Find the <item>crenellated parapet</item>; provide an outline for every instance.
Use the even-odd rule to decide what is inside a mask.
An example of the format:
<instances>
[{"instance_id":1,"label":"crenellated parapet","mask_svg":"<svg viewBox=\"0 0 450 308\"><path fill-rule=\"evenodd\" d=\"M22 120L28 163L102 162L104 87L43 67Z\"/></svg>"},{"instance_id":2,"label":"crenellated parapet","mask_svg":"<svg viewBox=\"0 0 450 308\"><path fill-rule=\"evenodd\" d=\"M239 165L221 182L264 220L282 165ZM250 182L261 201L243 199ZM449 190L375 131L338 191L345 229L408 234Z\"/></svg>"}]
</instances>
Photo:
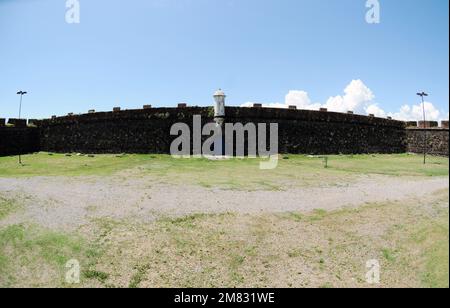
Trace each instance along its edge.
<instances>
[{"instance_id":1,"label":"crenellated parapet","mask_svg":"<svg viewBox=\"0 0 450 308\"><path fill-rule=\"evenodd\" d=\"M8 151L8 143L23 142L31 145L24 144L20 148L35 151L97 153L149 153L170 154L170 143L177 137L170 134L171 126L177 123L185 123L193 130L192 118L196 115L201 116L202 124L211 123L216 120L214 107L192 107L183 103L171 108L156 108L146 104L142 108L129 110L116 107L109 111L97 111L92 109L82 114L69 113L63 116L53 116L43 120L31 119L0 119L0 155L10 155L18 150ZM441 123L430 121L426 122L400 121L390 118L383 118L372 115L367 116L355 114L351 111L343 113L333 112L325 109L315 110L302 110L293 105L286 109L266 108L261 105L254 105L250 107L225 107L225 115L222 120L226 123L267 123L277 123L279 128L279 153L308 154L332 154L389 153L422 152L424 135L429 137L431 154L445 155L448 151L448 120Z\"/></svg>"}]
</instances>

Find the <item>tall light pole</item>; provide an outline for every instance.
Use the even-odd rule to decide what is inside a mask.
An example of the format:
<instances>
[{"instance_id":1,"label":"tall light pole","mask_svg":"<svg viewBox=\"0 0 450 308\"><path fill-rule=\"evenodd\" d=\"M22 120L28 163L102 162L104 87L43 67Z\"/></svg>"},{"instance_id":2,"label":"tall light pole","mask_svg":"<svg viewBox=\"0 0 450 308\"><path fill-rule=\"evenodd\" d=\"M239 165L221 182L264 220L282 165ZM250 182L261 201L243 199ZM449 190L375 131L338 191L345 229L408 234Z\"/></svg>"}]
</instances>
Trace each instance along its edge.
<instances>
[{"instance_id":1,"label":"tall light pole","mask_svg":"<svg viewBox=\"0 0 450 308\"><path fill-rule=\"evenodd\" d=\"M25 91L19 91L18 90L17 95L20 95L19 113L19 116L18 118L20 121L21 117L22 105L23 95L25 95L28 93ZM20 142L19 140L19 164L22 164L21 155L20 150L21 152Z\"/></svg>"},{"instance_id":2,"label":"tall light pole","mask_svg":"<svg viewBox=\"0 0 450 308\"><path fill-rule=\"evenodd\" d=\"M424 158L423 163L426 164L427 146L427 133L426 128L427 130L426 123L426 117L425 104L424 97L427 97L428 95L427 93L423 92L419 93L416 94L419 96L421 96L423 113L423 117L424 133L424 139L423 150Z\"/></svg>"}]
</instances>

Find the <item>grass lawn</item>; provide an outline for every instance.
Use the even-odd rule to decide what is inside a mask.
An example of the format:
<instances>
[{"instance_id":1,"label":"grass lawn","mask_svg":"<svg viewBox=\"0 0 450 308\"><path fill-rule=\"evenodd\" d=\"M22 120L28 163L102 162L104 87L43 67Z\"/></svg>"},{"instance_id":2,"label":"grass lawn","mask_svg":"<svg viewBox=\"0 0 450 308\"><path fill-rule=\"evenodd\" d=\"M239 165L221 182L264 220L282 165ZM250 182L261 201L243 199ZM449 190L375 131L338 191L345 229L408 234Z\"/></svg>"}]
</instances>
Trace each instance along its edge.
<instances>
[{"instance_id":1,"label":"grass lawn","mask_svg":"<svg viewBox=\"0 0 450 308\"><path fill-rule=\"evenodd\" d=\"M0 177L62 176L96 176L151 177L162 183L177 184L192 184L208 187L218 187L228 189L265 190L280 190L284 188L326 184L335 185L356 180L358 176L374 174L396 176L449 176L449 158L435 157L430 157L428 165L423 165L421 156L404 154L396 155L380 155L328 156L328 168L325 168L323 158L300 155L286 155L281 157L277 168L272 170L259 170L259 159L236 159L217 161L213 161L206 159L176 159L166 155L127 155L123 156L109 155L97 155L93 157L83 156L67 156L59 154L41 153L23 156L24 166L18 165L16 157L0 157Z\"/></svg>"},{"instance_id":2,"label":"grass lawn","mask_svg":"<svg viewBox=\"0 0 450 308\"><path fill-rule=\"evenodd\" d=\"M443 191L426 203L393 203L369 204L358 209L347 209L330 212L317 210L311 213L290 213L247 215L233 213L212 215L200 214L176 218L162 218L150 224L144 224L124 220L96 219L73 234L64 234L32 225L13 225L0 229L0 287L35 286L72 287L64 282L66 269L65 264L70 258L79 260L82 272L80 284L73 287L330 287L371 287L365 282L366 260L377 259L381 265L381 287L449 287L449 228L448 191Z\"/></svg>"},{"instance_id":3,"label":"grass lawn","mask_svg":"<svg viewBox=\"0 0 450 308\"><path fill-rule=\"evenodd\" d=\"M6 217L7 216L11 213L18 210L19 207L17 203L12 200L5 198L0 195L0 220Z\"/></svg>"},{"instance_id":4,"label":"grass lawn","mask_svg":"<svg viewBox=\"0 0 450 308\"><path fill-rule=\"evenodd\" d=\"M295 212L250 214L236 213L208 214L200 213L184 217L160 216L147 223L134 219L90 218L74 232L64 232L31 222L17 223L8 219L27 210L25 200L0 194L0 287L273 287L371 287L365 282L366 262L372 259L379 260L381 267L381 287L449 287L449 225L448 188L425 197L378 203L364 204L355 209L342 209L328 212L318 209L312 212ZM423 165L421 155L375 155L329 156L328 168L324 167L323 158L298 155L283 156L275 170L260 170L257 159L234 159L222 161L212 161L205 159L176 159L163 155L97 155L93 157L40 153L22 157L26 165L18 166L16 157L0 157L0 178L44 176L48 177L71 176L83 181L85 176L150 178L162 183L175 184L196 184L208 188L221 188L271 191L311 185L345 185L365 175L376 178L380 175L422 179L426 177L443 177L449 174L449 158L430 157L428 165ZM81 284L69 285L65 282L66 262L72 259L79 260L81 267Z\"/></svg>"}]
</instances>

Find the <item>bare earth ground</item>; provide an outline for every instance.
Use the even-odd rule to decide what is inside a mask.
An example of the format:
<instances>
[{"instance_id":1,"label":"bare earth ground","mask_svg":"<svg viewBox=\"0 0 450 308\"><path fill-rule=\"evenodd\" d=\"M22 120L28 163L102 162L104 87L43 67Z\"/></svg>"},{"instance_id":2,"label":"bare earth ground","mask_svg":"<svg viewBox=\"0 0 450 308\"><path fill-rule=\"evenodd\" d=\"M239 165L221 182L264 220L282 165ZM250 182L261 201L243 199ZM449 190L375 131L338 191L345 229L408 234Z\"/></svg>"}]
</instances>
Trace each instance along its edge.
<instances>
[{"instance_id":1,"label":"bare earth ground","mask_svg":"<svg viewBox=\"0 0 450 308\"><path fill-rule=\"evenodd\" d=\"M17 167L14 158L0 158L0 287L307 287L449 287L449 193L448 160L435 158L428 166L421 166L419 158L404 155L389 156L333 157L330 169L323 169L321 161L299 156L280 162L279 168L271 173L262 173L251 163L245 161L217 162L172 160L168 157L133 156L126 159L109 156L85 157L50 156L45 153L24 157L29 166ZM79 260L82 272L80 284L66 283L66 262L71 259ZM381 284L367 284L367 261L377 259L381 267Z\"/></svg>"},{"instance_id":2,"label":"bare earth ground","mask_svg":"<svg viewBox=\"0 0 450 308\"><path fill-rule=\"evenodd\" d=\"M449 178L411 179L376 175L374 176L362 176L352 184L343 183L339 186L302 188L285 191L235 191L219 189L211 189L190 185L167 185L155 183L154 178L142 178L120 179L90 176L91 177L62 177L0 178L0 194L13 199L21 200L28 211L11 214L7 220L1 221L0 225L32 221L47 227L72 231L96 218L106 218L117 219L132 218L147 222L166 216L176 217L200 213L213 214L230 212L243 214L252 213L278 213L294 211L308 212L317 209L329 211L345 207L353 207L369 203L398 201L403 199L420 198L449 187Z\"/></svg>"}]
</instances>

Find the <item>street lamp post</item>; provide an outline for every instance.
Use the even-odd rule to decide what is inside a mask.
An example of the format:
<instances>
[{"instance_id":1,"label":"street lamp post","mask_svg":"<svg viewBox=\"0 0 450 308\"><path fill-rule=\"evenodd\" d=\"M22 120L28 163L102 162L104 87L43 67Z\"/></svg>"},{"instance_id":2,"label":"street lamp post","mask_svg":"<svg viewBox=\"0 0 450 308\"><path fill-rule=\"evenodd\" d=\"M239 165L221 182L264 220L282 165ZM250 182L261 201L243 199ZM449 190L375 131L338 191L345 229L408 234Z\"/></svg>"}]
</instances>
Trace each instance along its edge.
<instances>
[{"instance_id":1,"label":"street lamp post","mask_svg":"<svg viewBox=\"0 0 450 308\"><path fill-rule=\"evenodd\" d=\"M22 105L23 95L25 95L28 93L25 91L19 91L18 90L17 95L20 95L19 112L19 116L18 118L20 121L21 117ZM22 164L21 155L20 150L21 152L20 142L19 140L19 164Z\"/></svg>"},{"instance_id":2,"label":"street lamp post","mask_svg":"<svg viewBox=\"0 0 450 308\"><path fill-rule=\"evenodd\" d=\"M427 97L428 95L427 93L423 92L419 93L416 94L421 97L422 102L423 116L424 133L424 137L423 150L424 158L423 163L426 164L427 147L427 143L426 118L425 104L424 97Z\"/></svg>"}]
</instances>

